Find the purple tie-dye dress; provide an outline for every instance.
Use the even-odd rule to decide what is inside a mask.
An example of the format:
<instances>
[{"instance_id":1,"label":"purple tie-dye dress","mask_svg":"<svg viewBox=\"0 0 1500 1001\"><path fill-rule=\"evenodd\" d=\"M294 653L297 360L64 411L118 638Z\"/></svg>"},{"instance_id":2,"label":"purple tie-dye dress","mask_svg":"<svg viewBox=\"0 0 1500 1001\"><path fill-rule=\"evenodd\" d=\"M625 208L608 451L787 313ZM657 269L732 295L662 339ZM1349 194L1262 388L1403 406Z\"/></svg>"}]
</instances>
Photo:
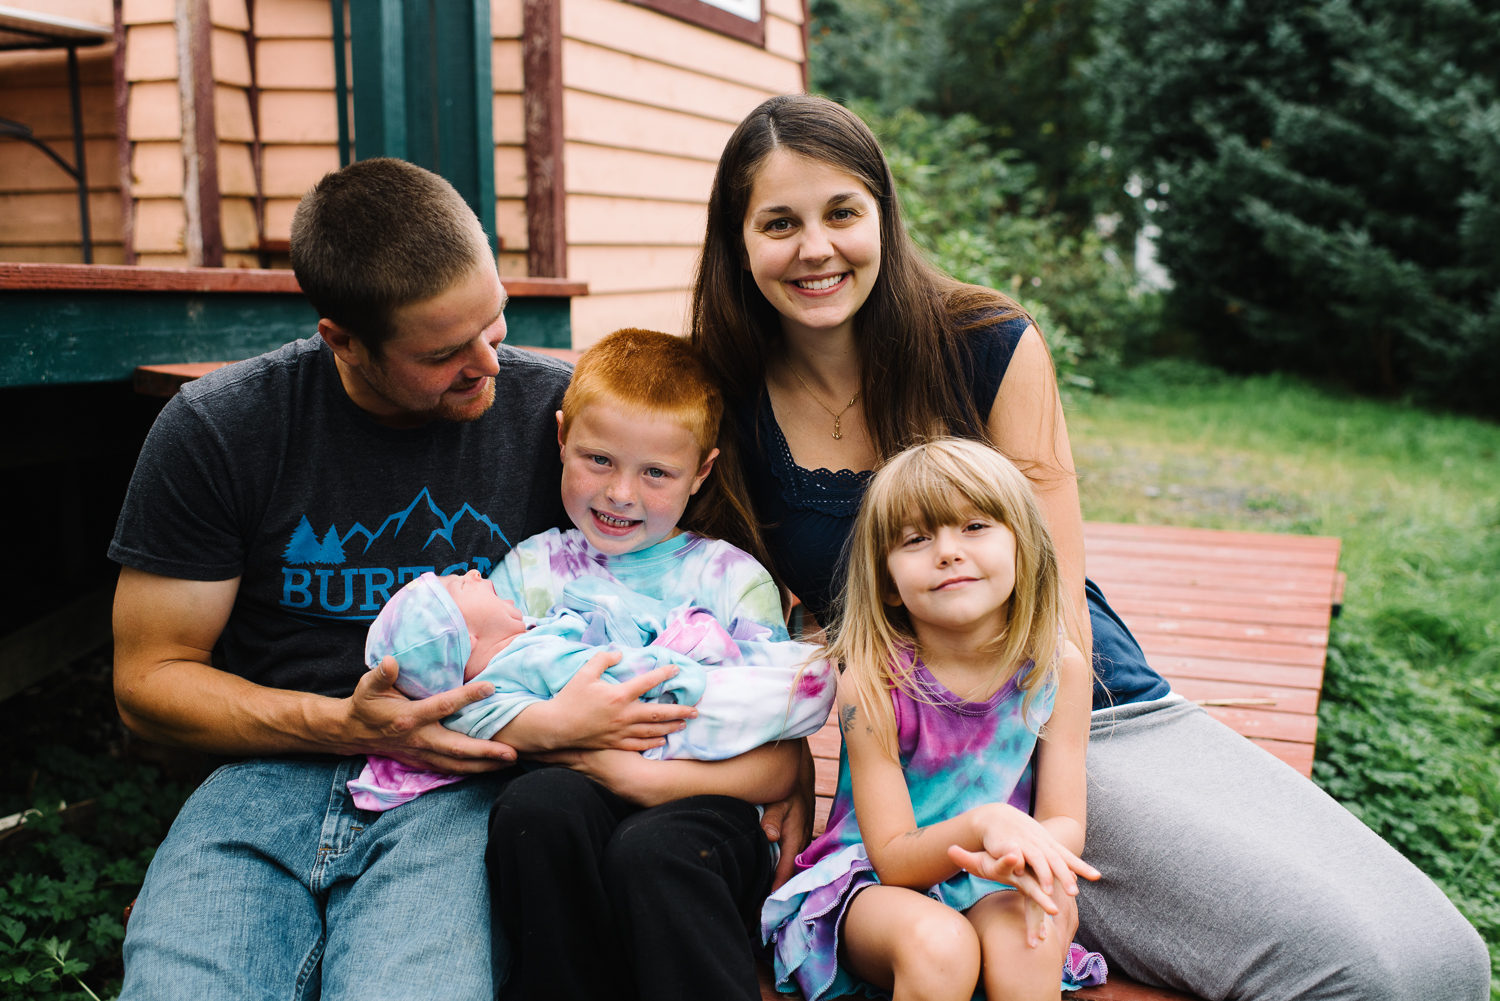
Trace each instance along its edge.
<instances>
[{"instance_id":1,"label":"purple tie-dye dress","mask_svg":"<svg viewBox=\"0 0 1500 1001\"><path fill-rule=\"evenodd\" d=\"M918 660L911 675L917 696L899 688L891 691L897 729L899 753L917 824L926 827L987 803L1006 802L1029 813L1032 788L1031 759L1038 731L1052 713L1056 684L1045 686L1027 703L1017 684L1033 666L1029 662L985 702L968 702L948 691ZM889 995L861 981L837 963L838 937L845 909L858 890L879 882L863 846L854 810L847 754L841 750L839 780L826 831L796 859L798 873L768 898L762 913L762 939L773 945L777 988L789 992L793 979L809 1001L861 991L877 998ZM926 891L934 898L963 912L985 895L1011 887L961 872Z\"/></svg>"}]
</instances>

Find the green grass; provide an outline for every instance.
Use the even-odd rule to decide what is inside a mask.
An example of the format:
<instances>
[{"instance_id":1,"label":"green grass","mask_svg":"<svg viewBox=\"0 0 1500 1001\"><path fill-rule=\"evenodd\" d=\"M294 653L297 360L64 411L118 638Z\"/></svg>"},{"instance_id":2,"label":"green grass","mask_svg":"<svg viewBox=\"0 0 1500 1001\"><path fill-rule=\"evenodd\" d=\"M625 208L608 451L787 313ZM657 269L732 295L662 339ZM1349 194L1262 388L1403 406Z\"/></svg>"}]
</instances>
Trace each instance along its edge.
<instances>
[{"instance_id":1,"label":"green grass","mask_svg":"<svg viewBox=\"0 0 1500 1001\"><path fill-rule=\"evenodd\" d=\"M1161 362L1137 370L1097 372L1101 393L1072 399L1069 420L1085 515L1089 519L1340 536L1348 584L1343 615L1333 623L1313 779L1437 881L1487 940L1492 956L1492 997L1500 999L1500 693L1500 426L1329 392L1283 377L1239 379L1180 362Z\"/></svg>"}]
</instances>

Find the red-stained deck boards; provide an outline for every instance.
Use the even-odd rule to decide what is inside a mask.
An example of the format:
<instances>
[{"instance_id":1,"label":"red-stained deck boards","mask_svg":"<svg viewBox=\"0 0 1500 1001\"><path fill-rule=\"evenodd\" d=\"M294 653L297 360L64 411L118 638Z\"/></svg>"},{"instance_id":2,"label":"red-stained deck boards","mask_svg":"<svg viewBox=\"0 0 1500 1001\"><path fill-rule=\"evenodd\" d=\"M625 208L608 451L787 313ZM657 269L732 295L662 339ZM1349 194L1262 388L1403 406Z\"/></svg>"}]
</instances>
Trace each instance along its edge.
<instances>
[{"instance_id":1,"label":"red-stained deck boards","mask_svg":"<svg viewBox=\"0 0 1500 1001\"><path fill-rule=\"evenodd\" d=\"M1342 580L1337 568L1340 540L1331 538L1086 522L1084 528L1087 569L1140 642L1150 664L1183 696L1204 705L1208 713L1307 776L1311 774L1316 737L1317 713L1332 605L1342 603ZM810 739L817 772L815 831L823 831L838 777L839 735L833 720ZM1144 986L1113 973L1108 984L1069 996L1090 1001L1193 1001L1191 996L1167 989ZM791 997L774 994L763 980L763 999Z\"/></svg>"}]
</instances>

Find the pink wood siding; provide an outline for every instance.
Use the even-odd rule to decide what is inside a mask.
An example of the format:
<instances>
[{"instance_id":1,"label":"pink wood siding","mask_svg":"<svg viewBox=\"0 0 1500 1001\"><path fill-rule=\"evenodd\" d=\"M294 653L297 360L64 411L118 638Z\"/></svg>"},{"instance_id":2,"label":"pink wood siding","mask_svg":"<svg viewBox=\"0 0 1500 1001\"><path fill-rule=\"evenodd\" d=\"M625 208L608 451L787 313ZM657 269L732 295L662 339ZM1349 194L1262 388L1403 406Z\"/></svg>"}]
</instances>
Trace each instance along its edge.
<instances>
[{"instance_id":1,"label":"pink wood siding","mask_svg":"<svg viewBox=\"0 0 1500 1001\"><path fill-rule=\"evenodd\" d=\"M590 283L590 295L572 301L574 347L586 347L613 329L636 325L680 334L684 329L690 283L704 229L704 212L717 158L737 122L767 96L802 91L801 0L766 0L766 48L761 48L620 0L562 0L565 165L568 277Z\"/></svg>"},{"instance_id":2,"label":"pink wood siding","mask_svg":"<svg viewBox=\"0 0 1500 1001\"><path fill-rule=\"evenodd\" d=\"M527 258L528 238L525 200L527 191L523 105L524 77L522 51L522 0L491 0L493 123L496 208L496 230L500 241L499 270L504 277L528 275Z\"/></svg>"},{"instance_id":3,"label":"pink wood siding","mask_svg":"<svg viewBox=\"0 0 1500 1001\"><path fill-rule=\"evenodd\" d=\"M7 138L0 141L0 261L80 263L82 258L76 189L73 179L33 146ZM113 92L112 45L79 49L86 159L94 256L96 263L123 264ZM74 155L65 52L54 50L0 53L0 116L27 124L70 165ZM4 0L7 6L57 15L109 26L114 21L111 0Z\"/></svg>"},{"instance_id":4,"label":"pink wood siding","mask_svg":"<svg viewBox=\"0 0 1500 1001\"><path fill-rule=\"evenodd\" d=\"M262 181L265 198L265 235L274 247L289 239L292 215L303 194L325 174L339 168L332 15L329 0L254 0L263 167ZM270 258L272 266L290 266L286 255L279 253Z\"/></svg>"},{"instance_id":5,"label":"pink wood siding","mask_svg":"<svg viewBox=\"0 0 1500 1001\"><path fill-rule=\"evenodd\" d=\"M251 108L251 67L247 39L250 23L245 0L210 0L210 38L211 68L215 85L214 113L218 142L217 148L221 230L225 267L259 267L260 234L256 204L257 189L251 147L255 137Z\"/></svg>"},{"instance_id":6,"label":"pink wood siding","mask_svg":"<svg viewBox=\"0 0 1500 1001\"><path fill-rule=\"evenodd\" d=\"M185 244L186 214L183 198L185 175L182 146L181 99L178 81L178 55L174 4L168 0L127 0L122 10L126 34L125 78L128 90L127 121L134 216L133 245L140 265L183 265L189 263Z\"/></svg>"}]
</instances>

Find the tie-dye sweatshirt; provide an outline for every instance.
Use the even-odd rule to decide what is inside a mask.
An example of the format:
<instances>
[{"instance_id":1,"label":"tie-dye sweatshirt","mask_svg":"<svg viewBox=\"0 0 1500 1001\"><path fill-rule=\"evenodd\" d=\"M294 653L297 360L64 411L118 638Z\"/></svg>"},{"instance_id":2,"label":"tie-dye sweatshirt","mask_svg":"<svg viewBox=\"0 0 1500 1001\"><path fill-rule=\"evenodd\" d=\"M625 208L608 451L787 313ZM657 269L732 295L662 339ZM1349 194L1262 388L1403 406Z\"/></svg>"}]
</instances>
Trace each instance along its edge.
<instances>
[{"instance_id":1,"label":"tie-dye sweatshirt","mask_svg":"<svg viewBox=\"0 0 1500 1001\"><path fill-rule=\"evenodd\" d=\"M587 576L616 580L631 590L675 606L688 603L705 608L737 640L787 640L778 589L767 571L750 555L728 543L685 532L641 551L615 556L603 554L590 545L579 530L551 530L528 538L512 549L490 575L499 597L511 599L522 614L542 618L563 599L563 588L568 582Z\"/></svg>"}]
</instances>

